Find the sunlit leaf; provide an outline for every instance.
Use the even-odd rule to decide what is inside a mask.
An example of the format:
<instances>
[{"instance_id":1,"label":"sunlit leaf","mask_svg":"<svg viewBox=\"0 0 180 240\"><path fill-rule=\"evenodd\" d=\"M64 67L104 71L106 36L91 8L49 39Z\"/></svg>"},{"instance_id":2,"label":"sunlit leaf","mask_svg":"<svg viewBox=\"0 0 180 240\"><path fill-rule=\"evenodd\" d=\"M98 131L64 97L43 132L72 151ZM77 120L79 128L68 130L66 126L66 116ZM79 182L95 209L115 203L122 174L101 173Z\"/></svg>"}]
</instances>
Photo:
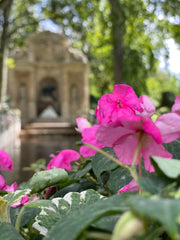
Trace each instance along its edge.
<instances>
[{"instance_id":1,"label":"sunlit leaf","mask_svg":"<svg viewBox=\"0 0 180 240\"><path fill-rule=\"evenodd\" d=\"M68 180L68 175L66 171L63 169L56 168L46 171L41 171L34 174L30 181L30 187L32 191L32 193L39 192L50 186L56 185L57 184L61 182L64 182Z\"/></svg>"},{"instance_id":2,"label":"sunlit leaf","mask_svg":"<svg viewBox=\"0 0 180 240\"><path fill-rule=\"evenodd\" d=\"M151 159L152 162L157 171L160 171L164 173L167 177L175 179L176 177L177 179L180 174L180 160L172 159L168 159L152 156Z\"/></svg>"}]
</instances>

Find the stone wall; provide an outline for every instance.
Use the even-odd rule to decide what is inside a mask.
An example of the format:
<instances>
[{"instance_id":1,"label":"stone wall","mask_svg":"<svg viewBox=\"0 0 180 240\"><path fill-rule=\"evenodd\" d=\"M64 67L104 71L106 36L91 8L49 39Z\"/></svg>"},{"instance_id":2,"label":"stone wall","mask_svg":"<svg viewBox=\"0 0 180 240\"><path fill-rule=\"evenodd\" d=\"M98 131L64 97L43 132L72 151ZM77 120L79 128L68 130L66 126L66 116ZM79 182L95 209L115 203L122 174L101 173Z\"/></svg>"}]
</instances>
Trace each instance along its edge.
<instances>
[{"instance_id":1,"label":"stone wall","mask_svg":"<svg viewBox=\"0 0 180 240\"><path fill-rule=\"evenodd\" d=\"M11 110L6 113L0 113L0 149L9 152L8 149L11 149L11 145L15 146L19 144L19 136L21 129L21 123L19 111L15 111Z\"/></svg>"}]
</instances>

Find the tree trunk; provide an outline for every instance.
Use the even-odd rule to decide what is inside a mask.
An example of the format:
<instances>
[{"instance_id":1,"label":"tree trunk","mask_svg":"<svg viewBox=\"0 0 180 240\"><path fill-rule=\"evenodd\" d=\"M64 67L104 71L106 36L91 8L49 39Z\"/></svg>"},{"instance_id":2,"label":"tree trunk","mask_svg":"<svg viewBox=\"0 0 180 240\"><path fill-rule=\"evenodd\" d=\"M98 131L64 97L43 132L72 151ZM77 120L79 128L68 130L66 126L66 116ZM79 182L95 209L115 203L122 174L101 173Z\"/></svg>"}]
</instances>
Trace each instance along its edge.
<instances>
[{"instance_id":1,"label":"tree trunk","mask_svg":"<svg viewBox=\"0 0 180 240\"><path fill-rule=\"evenodd\" d=\"M7 56L8 36L9 18L11 9L13 2L13 0L6 0L6 4L2 10L2 16L3 20L2 29L0 40L0 95L1 103L5 101L7 86L7 68L6 64Z\"/></svg>"},{"instance_id":2,"label":"tree trunk","mask_svg":"<svg viewBox=\"0 0 180 240\"><path fill-rule=\"evenodd\" d=\"M123 34L122 15L122 11L120 8L120 0L109 0L111 8L111 13L112 29L112 33L113 49L114 67L114 80L115 84L117 84L124 83L123 74L123 57L124 53L123 44Z\"/></svg>"}]
</instances>

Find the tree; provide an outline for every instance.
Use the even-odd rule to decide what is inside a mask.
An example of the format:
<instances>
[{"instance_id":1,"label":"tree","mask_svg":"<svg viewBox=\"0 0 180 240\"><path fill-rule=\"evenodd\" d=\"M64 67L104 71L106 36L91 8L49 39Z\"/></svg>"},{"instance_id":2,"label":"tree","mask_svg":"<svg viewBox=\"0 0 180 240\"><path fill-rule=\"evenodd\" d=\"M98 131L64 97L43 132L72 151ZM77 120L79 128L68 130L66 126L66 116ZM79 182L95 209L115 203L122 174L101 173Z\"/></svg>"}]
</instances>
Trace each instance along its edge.
<instances>
[{"instance_id":1,"label":"tree","mask_svg":"<svg viewBox=\"0 0 180 240\"><path fill-rule=\"evenodd\" d=\"M3 0L0 5L0 10L1 24L1 28L0 47L0 97L2 93L4 95L5 90L6 92L7 73L7 70L5 62L6 62L7 56L8 55L7 51L7 47L8 41L7 42L8 36L9 20L11 8L12 8L13 0ZM1 101L3 100L1 96ZM4 83L3 81L4 78Z\"/></svg>"},{"instance_id":2,"label":"tree","mask_svg":"<svg viewBox=\"0 0 180 240\"><path fill-rule=\"evenodd\" d=\"M23 46L25 41L26 36L30 33L35 31L37 29L39 21L39 17L35 16L34 11L34 7L40 0L31 0L33 1L25 0L3 0L0 4L0 9L1 25L0 32L1 36L0 41L0 88L1 102L3 103L6 97L7 83L7 66L6 62L8 54L8 50L13 48L17 46Z\"/></svg>"},{"instance_id":3,"label":"tree","mask_svg":"<svg viewBox=\"0 0 180 240\"><path fill-rule=\"evenodd\" d=\"M152 39L155 34L150 35L150 29L146 22L152 23L156 18L157 19L154 13L149 11L147 5L141 0L132 1L128 0L115 0L93 1L85 0L74 1L64 0L60 1L56 0L50 0L45 8L45 12L56 24L60 25L64 32L73 38L73 42L79 40L79 46L88 56L91 62L92 74L90 75L102 76L97 80L103 82L104 87L98 83L99 88L99 92L108 87L110 78L112 79L112 71L114 76L114 82L111 80L111 84L114 83L127 83L133 86L139 93L146 90L145 82L144 80L150 71L157 66L156 61L155 50L164 45L157 43ZM102 57L106 48L106 57L110 59L114 64ZM107 70L111 68L107 78ZM101 71L105 71L104 77ZM101 64L96 64L100 61L101 59ZM106 40L102 40L104 36ZM109 35L107 38L107 31Z\"/></svg>"}]
</instances>

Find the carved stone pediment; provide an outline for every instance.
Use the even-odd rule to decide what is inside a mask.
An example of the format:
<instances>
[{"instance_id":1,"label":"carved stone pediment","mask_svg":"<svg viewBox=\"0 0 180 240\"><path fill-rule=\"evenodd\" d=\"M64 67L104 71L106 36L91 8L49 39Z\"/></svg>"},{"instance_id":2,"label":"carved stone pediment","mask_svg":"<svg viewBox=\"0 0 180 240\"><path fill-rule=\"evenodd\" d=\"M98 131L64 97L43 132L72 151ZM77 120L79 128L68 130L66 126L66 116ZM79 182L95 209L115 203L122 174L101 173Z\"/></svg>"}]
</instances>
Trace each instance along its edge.
<instances>
[{"instance_id":1,"label":"carved stone pediment","mask_svg":"<svg viewBox=\"0 0 180 240\"><path fill-rule=\"evenodd\" d=\"M69 45L69 41L63 34L59 34L53 33L49 31L45 31L43 32L37 33L32 35L28 40L28 44L30 49L31 49L31 59L34 59L34 61L54 61L52 62L65 60L67 56L67 50Z\"/></svg>"}]
</instances>

